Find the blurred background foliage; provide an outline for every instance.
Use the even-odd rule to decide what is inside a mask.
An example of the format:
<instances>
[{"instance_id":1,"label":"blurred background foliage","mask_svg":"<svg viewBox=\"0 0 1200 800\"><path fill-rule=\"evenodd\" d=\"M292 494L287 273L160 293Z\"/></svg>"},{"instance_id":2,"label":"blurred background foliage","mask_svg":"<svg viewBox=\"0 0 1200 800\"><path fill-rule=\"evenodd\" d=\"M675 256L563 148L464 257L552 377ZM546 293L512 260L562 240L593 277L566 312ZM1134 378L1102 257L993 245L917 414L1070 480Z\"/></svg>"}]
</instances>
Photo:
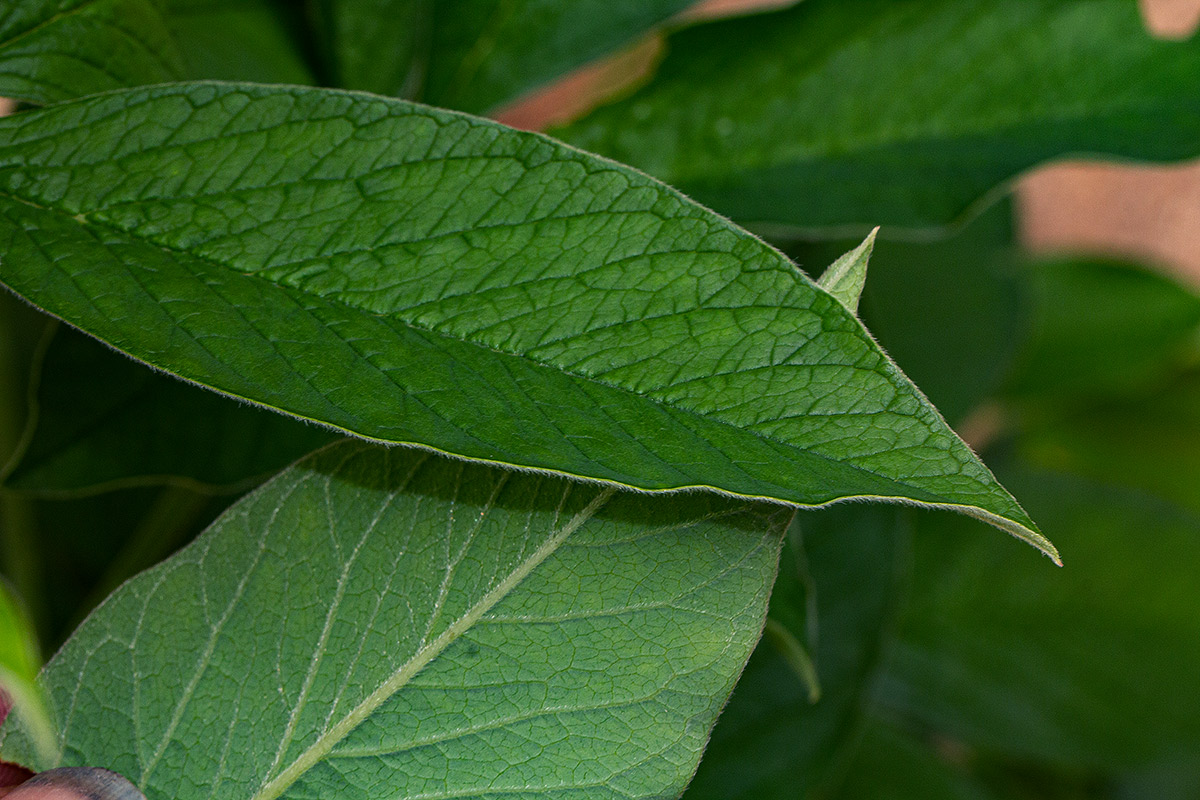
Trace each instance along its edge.
<instances>
[{"instance_id":1,"label":"blurred background foliage","mask_svg":"<svg viewBox=\"0 0 1200 800\"><path fill-rule=\"evenodd\" d=\"M967 800L1200 798L1200 297L1192 280L1166 261L1103 253L1099 239L1069 255L1033 254L1026 231L1047 226L1030 208L993 192L963 217L957 183L945 209L958 222L942 227L884 225L859 311L868 328L1028 509L1064 555L1061 571L1024 545L961 516L857 505L802 513L792 529L770 615L784 634L764 639L722 717L688 798L785 798ZM47 656L113 587L183 545L241 493L333 436L322 429L236 403L150 371L0 293L0 563ZM183 77L340 85L408 96L536 128L584 117L562 131L587 131L590 108L615 96L601 115L640 114L629 93L705 89L686 80L687 42L731 42L728 25L782 32L795 6L734 22L719 18L723 4L579 2L567 27L562 3L536 3L480 57L475 26L436 23L429 3L168 0L163 19L182 47ZM767 225L759 228L813 277L862 238L823 219L821 231ZM816 198L797 180L795 208L816 202L835 209L861 202L863 185L839 198L837 181L825 182ZM729 214L758 201L736 186L725 209L719 184L705 184L705 199ZM667 62L671 36L639 33L673 19L684 40ZM808 0L825 26L838 4ZM788 647L797 647L817 672L806 676ZM1200 73L1171 75L1180 85L1200 86ZM28 641L0 643L28 661ZM9 640L31 637L16 623L3 628ZM1054 208L1062 218L1089 214L1087 208ZM1102 11L1121 2L1067 2ZM944 3L896 3L896 7L939 9ZM1157 120L1166 135L1178 118Z\"/></svg>"}]
</instances>

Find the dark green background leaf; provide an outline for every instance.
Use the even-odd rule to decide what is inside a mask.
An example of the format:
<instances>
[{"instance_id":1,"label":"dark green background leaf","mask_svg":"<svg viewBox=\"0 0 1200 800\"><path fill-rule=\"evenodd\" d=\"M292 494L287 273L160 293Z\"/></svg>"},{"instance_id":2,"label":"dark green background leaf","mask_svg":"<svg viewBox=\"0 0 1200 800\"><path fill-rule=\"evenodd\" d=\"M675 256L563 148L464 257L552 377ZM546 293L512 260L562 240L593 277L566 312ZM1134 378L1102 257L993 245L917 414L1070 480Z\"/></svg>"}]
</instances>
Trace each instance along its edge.
<instances>
[{"instance_id":1,"label":"dark green background leaf","mask_svg":"<svg viewBox=\"0 0 1200 800\"><path fill-rule=\"evenodd\" d=\"M333 440L335 434L328 430L225 398L149 369L67 328L58 333L46 353L38 385L39 421L22 459L6 483L13 489L48 494L162 483L188 484L202 491L228 492L247 489L301 457Z\"/></svg>"},{"instance_id":2,"label":"dark green background leaf","mask_svg":"<svg viewBox=\"0 0 1200 800\"><path fill-rule=\"evenodd\" d=\"M806 0L790 10L689 28L669 37L669 53L652 82L635 94L555 133L570 142L645 170L738 221L804 229L886 226L941 226L957 220L989 190L1040 161L1067 154L1094 153L1149 159L1178 159L1200 154L1200 50L1195 43L1157 42L1145 32L1133 0L857 0Z\"/></svg>"},{"instance_id":3,"label":"dark green background leaf","mask_svg":"<svg viewBox=\"0 0 1200 800\"><path fill-rule=\"evenodd\" d=\"M182 60L155 0L18 0L0 5L0 96L38 103L46 103L124 87L178 79L182 71Z\"/></svg>"}]
</instances>

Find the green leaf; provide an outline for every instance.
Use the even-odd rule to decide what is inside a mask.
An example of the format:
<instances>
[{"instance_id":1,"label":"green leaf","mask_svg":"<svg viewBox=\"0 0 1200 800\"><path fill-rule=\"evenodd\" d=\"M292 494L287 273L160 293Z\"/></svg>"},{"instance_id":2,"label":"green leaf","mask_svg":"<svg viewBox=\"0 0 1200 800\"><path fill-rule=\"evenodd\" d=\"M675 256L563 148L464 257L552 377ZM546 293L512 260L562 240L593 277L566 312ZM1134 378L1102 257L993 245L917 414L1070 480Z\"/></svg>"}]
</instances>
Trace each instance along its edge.
<instances>
[{"instance_id":1,"label":"green leaf","mask_svg":"<svg viewBox=\"0 0 1200 800\"><path fill-rule=\"evenodd\" d=\"M374 439L423 445L474 459L544 469L656 491L707 486L735 495L813 505L862 496L952 508L987 520L1053 554L1033 523L842 305L807 281L781 253L638 172L487 121L357 93L200 83L120 92L0 120L1 280L40 306L140 360L215 389Z\"/></svg>"},{"instance_id":2,"label":"green leaf","mask_svg":"<svg viewBox=\"0 0 1200 800\"><path fill-rule=\"evenodd\" d=\"M432 4L425 82L419 99L430 104L474 112L488 111L558 77L572 69L615 50L692 4L695 0L575 0L569 3L552 0L461 0L452 6ZM415 5L411 0L339 0L345 6L381 5L406 9Z\"/></svg>"},{"instance_id":3,"label":"green leaf","mask_svg":"<svg viewBox=\"0 0 1200 800\"><path fill-rule=\"evenodd\" d=\"M21 604L5 581L0 578L0 694L7 696L0 699L8 714L8 702L39 758L46 758L56 751L55 733L43 692L36 680L41 664L35 631ZM5 722L5 716L0 714L0 722Z\"/></svg>"},{"instance_id":4,"label":"green leaf","mask_svg":"<svg viewBox=\"0 0 1200 800\"><path fill-rule=\"evenodd\" d=\"M756 800L782 800L825 795L857 741L863 710L879 665L897 598L902 531L897 511L856 505L801 514L791 546L785 548L769 614L808 646L815 656L822 692L817 702L768 636L759 644L718 724L697 775L684 800L752 798Z\"/></svg>"},{"instance_id":5,"label":"green leaf","mask_svg":"<svg viewBox=\"0 0 1200 800\"><path fill-rule=\"evenodd\" d=\"M930 241L885 241L874 251L858 314L887 353L920 388L953 426L958 424L1002 387L1018 350L1028 335L1028 273L1017 268L1011 221L1011 204L1003 201L975 219L952 237ZM819 268L855 243L845 241L788 245L787 253L804 268Z\"/></svg>"},{"instance_id":6,"label":"green leaf","mask_svg":"<svg viewBox=\"0 0 1200 800\"><path fill-rule=\"evenodd\" d=\"M924 514L914 536L912 593L881 697L891 709L979 752L1028 762L1094 770L1104 774L1156 767L1182 754L1200 752L1200 692L1195 666L1200 660L1200 587L1195 578L1195 564L1200 562L1200 518L1137 492L1015 464L1003 473L1053 529L1069 556L1069 566L1047 578L1037 561L970 526Z\"/></svg>"},{"instance_id":7,"label":"green leaf","mask_svg":"<svg viewBox=\"0 0 1200 800\"><path fill-rule=\"evenodd\" d=\"M324 38L334 83L342 87L413 98L435 105L480 113L491 110L594 59L606 55L691 5L695 0L574 0L568 4L553 0L460 0L451 7L428 0L311 0L317 27Z\"/></svg>"},{"instance_id":8,"label":"green leaf","mask_svg":"<svg viewBox=\"0 0 1200 800\"><path fill-rule=\"evenodd\" d=\"M857 313L860 298L865 284L868 265L879 228L877 226L859 246L840 257L829 266L818 281L818 285L840 301L853 313Z\"/></svg>"},{"instance_id":9,"label":"green leaf","mask_svg":"<svg viewBox=\"0 0 1200 800\"><path fill-rule=\"evenodd\" d=\"M1165 384L1157 383L1148 392L1126 398L1079 403L1069 410L1027 415L1020 443L1022 455L1032 463L1050 469L1082 475L1097 480L1140 489L1200 514L1200 371L1193 370Z\"/></svg>"},{"instance_id":10,"label":"green leaf","mask_svg":"<svg viewBox=\"0 0 1200 800\"><path fill-rule=\"evenodd\" d=\"M22 457L6 483L13 489L43 494L57 494L166 483L188 485L207 492L244 491L304 455L332 441L331 431L229 400L146 368L69 329L60 331L45 354L37 394L39 422Z\"/></svg>"},{"instance_id":11,"label":"green leaf","mask_svg":"<svg viewBox=\"0 0 1200 800\"><path fill-rule=\"evenodd\" d=\"M1033 335L1021 354L1008 387L1009 394L1026 403L1137 396L1156 386L1184 365L1200 360L1200 295L1158 272L1127 263L1091 260L1059 260L1030 264L1029 271L1035 303Z\"/></svg>"},{"instance_id":12,"label":"green leaf","mask_svg":"<svg viewBox=\"0 0 1200 800\"><path fill-rule=\"evenodd\" d=\"M432 0L309 0L308 6L332 85L382 94L410 98L416 96L424 79L431 53L434 17L444 15L452 22L469 13L462 2L456 3L452 10L438 15L437 6Z\"/></svg>"},{"instance_id":13,"label":"green leaf","mask_svg":"<svg viewBox=\"0 0 1200 800\"><path fill-rule=\"evenodd\" d=\"M47 103L133 85L156 83L177 79L182 71L179 54L154 0L20 0L0 6L0 96L36 103Z\"/></svg>"},{"instance_id":14,"label":"green leaf","mask_svg":"<svg viewBox=\"0 0 1200 800\"><path fill-rule=\"evenodd\" d=\"M152 798L469 797L517 796L666 797L678 795L692 773L715 717L759 634L788 511L775 505L740 503L709 494L656 499L562 479L504 471L413 451L352 444L336 445L296 466L240 502L188 549L122 587L89 619L44 670L44 681L58 701L64 763L102 765L127 775ZM5 758L27 758L23 740L10 736L4 743Z\"/></svg>"},{"instance_id":15,"label":"green leaf","mask_svg":"<svg viewBox=\"0 0 1200 800\"><path fill-rule=\"evenodd\" d=\"M164 0L167 25L181 48L185 69L183 75L188 79L234 80L309 85L317 83L304 51L304 18L291 4L268 0Z\"/></svg>"},{"instance_id":16,"label":"green leaf","mask_svg":"<svg viewBox=\"0 0 1200 800\"><path fill-rule=\"evenodd\" d=\"M1200 155L1200 50L1194 43L1156 41L1147 34L1132 0L917 0L912 2L809 0L781 12L693 27L668 37L668 55L653 80L640 91L555 133L569 142L642 169L738 221L806 230L883 225L930 227L954 222L993 188L1040 161L1068 154L1097 153L1145 159L1176 159Z\"/></svg>"},{"instance_id":17,"label":"green leaf","mask_svg":"<svg viewBox=\"0 0 1200 800\"><path fill-rule=\"evenodd\" d=\"M837 800L956 800L992 800L995 796L973 783L960 767L936 752L930 742L924 741L883 720L873 719L864 732L863 739L845 773L847 781L833 797Z\"/></svg>"}]
</instances>

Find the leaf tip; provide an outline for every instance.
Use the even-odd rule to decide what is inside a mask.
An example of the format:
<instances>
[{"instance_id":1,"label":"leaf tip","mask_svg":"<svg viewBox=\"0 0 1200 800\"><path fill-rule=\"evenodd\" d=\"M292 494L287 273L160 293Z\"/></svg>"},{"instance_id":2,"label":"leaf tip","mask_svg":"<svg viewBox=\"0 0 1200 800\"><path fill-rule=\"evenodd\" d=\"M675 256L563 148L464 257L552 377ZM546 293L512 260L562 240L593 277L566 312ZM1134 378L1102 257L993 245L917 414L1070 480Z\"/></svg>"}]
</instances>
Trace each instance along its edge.
<instances>
[{"instance_id":1,"label":"leaf tip","mask_svg":"<svg viewBox=\"0 0 1200 800\"><path fill-rule=\"evenodd\" d=\"M839 258L827 268L817 283L823 289L833 296L853 313L857 314L858 305L865 283L867 268L874 247L877 234L880 229L877 225L859 246Z\"/></svg>"}]
</instances>

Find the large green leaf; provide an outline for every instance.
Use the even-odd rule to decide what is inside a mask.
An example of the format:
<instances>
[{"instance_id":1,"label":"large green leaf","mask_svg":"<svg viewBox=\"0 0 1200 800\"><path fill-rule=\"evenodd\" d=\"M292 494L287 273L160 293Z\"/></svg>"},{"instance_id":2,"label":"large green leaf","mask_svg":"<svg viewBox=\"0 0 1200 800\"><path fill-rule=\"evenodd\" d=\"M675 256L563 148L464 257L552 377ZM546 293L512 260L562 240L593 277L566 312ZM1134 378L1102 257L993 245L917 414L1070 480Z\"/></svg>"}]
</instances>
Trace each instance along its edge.
<instances>
[{"instance_id":1,"label":"large green leaf","mask_svg":"<svg viewBox=\"0 0 1200 800\"><path fill-rule=\"evenodd\" d=\"M720 719L697 776L685 796L686 800L720 799L788 800L825 796L859 735L860 719L875 676L897 597L901 542L898 510L855 506L800 514L797 539L798 560L788 560L790 548L785 548L770 608L770 618L782 620L796 637L810 646L820 680L820 695L815 700L769 635L760 642ZM815 612L806 619L802 603Z\"/></svg>"},{"instance_id":2,"label":"large green leaf","mask_svg":"<svg viewBox=\"0 0 1200 800\"><path fill-rule=\"evenodd\" d=\"M180 56L155 0L3 0L0 4L0 95L36 103L52 102L132 85L157 83L177 78L182 70Z\"/></svg>"},{"instance_id":3,"label":"large green leaf","mask_svg":"<svg viewBox=\"0 0 1200 800\"><path fill-rule=\"evenodd\" d=\"M476 797L672 797L683 791L716 716L759 634L788 511L705 495L657 499L547 476L524 475L407 450L352 443L324 450L241 501L188 549L119 589L80 629L43 672L55 700L65 763L103 765L131 777L152 800L201 798ZM20 736L4 740L4 757L29 758Z\"/></svg>"},{"instance_id":4,"label":"large green leaf","mask_svg":"<svg viewBox=\"0 0 1200 800\"><path fill-rule=\"evenodd\" d=\"M474 118L354 93L199 83L119 92L0 120L1 280L35 303L139 359L210 387L378 440L417 443L471 458L561 472L653 490L701 487L805 505L865 496L949 507L987 519L1053 554L1028 517L839 302L813 285L780 253L644 175L532 135Z\"/></svg>"},{"instance_id":5,"label":"large green leaf","mask_svg":"<svg viewBox=\"0 0 1200 800\"><path fill-rule=\"evenodd\" d=\"M162 483L189 484L205 491L244 491L302 456L333 440L332 431L230 400L149 369L107 349L75 331L66 329L59 332L45 354L37 389L38 422L23 455L6 482L12 489L48 494Z\"/></svg>"},{"instance_id":6,"label":"large green leaf","mask_svg":"<svg viewBox=\"0 0 1200 800\"><path fill-rule=\"evenodd\" d=\"M939 226L957 219L989 190L1039 161L1067 154L1092 152L1148 159L1179 159L1200 154L1200 49L1193 43L1155 41L1145 32L1133 0L858 0L808 0L787 11L685 29L669 39L669 54L652 82L640 91L558 132L566 140L645 170L736 220L810 229L872 225Z\"/></svg>"}]
</instances>

